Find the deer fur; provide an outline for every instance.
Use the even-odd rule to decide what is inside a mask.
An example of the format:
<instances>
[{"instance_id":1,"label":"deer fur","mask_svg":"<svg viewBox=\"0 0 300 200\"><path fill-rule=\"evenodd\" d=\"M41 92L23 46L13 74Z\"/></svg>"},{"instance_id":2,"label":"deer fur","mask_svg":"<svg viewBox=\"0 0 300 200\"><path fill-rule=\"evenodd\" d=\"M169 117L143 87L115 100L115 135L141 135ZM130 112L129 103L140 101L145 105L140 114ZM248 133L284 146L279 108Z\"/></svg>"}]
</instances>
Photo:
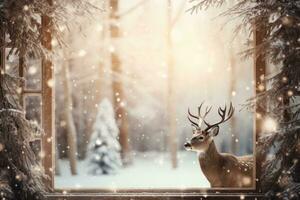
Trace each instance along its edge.
<instances>
[{"instance_id":1,"label":"deer fur","mask_svg":"<svg viewBox=\"0 0 300 200\"><path fill-rule=\"evenodd\" d=\"M205 117L210 110L211 109L207 109L205 116L201 116L200 112L202 104L199 108L199 117L189 114L193 117L198 119L201 124L197 124L190 120L192 124L196 128L193 133L193 136L189 142L185 143L184 147L188 150L195 151L198 153L198 158L201 169L203 173L211 184L211 187L226 188L245 188L245 187L249 188L253 186L253 165L254 161L252 155L243 156L239 157L228 153L219 153L214 142L214 137L218 135L219 131L219 124L224 122L228 120L233 114L234 109L232 105L227 115L227 119L225 119L226 113L226 108L220 111L225 111L224 112L221 121L213 125L211 125L204 120ZM208 127L203 130L200 128L203 121ZM222 112L218 113L222 115Z\"/></svg>"},{"instance_id":2,"label":"deer fur","mask_svg":"<svg viewBox=\"0 0 300 200\"><path fill-rule=\"evenodd\" d=\"M225 153L219 153L213 140L208 147L207 151L198 153L198 158L201 169L204 174L210 183L212 187L252 187L253 183L253 156L247 156L237 157L231 154Z\"/></svg>"}]
</instances>

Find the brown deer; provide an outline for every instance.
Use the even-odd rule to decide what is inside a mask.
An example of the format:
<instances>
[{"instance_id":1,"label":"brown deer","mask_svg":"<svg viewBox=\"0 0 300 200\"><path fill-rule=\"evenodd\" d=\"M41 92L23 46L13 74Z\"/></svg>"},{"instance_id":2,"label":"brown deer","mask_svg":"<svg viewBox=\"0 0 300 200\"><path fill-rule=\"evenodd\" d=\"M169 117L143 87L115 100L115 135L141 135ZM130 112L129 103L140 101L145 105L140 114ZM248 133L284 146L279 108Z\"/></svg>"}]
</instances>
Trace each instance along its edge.
<instances>
[{"instance_id":1,"label":"brown deer","mask_svg":"<svg viewBox=\"0 0 300 200\"><path fill-rule=\"evenodd\" d=\"M203 103L198 107L198 116L192 115L189 109L188 112L188 118L194 128L192 137L190 141L184 144L185 149L198 152L198 158L201 169L204 174L210 183L212 187L232 187L236 188L241 187L253 187L253 156L244 156L238 157L234 155L226 153L219 153L216 147L214 141L214 137L218 136L219 130L219 125L227 121L232 117L234 113L234 109L231 102L228 112L227 111L227 106L223 107L225 108L218 107L218 113L222 119L218 122L213 124L208 123L205 118L210 111L211 111L212 107L206 107L204 115L201 115L201 110ZM206 126L206 128L202 129L203 122ZM197 123L193 121L197 119Z\"/></svg>"}]
</instances>

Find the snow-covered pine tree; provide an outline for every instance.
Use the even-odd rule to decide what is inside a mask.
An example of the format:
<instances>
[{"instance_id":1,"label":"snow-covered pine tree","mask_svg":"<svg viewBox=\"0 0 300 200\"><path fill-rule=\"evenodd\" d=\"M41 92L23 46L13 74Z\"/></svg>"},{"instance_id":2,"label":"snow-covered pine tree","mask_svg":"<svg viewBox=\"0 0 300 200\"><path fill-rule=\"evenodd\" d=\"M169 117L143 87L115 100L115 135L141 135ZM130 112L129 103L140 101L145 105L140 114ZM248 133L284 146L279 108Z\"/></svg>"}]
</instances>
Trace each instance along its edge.
<instances>
[{"instance_id":1,"label":"snow-covered pine tree","mask_svg":"<svg viewBox=\"0 0 300 200\"><path fill-rule=\"evenodd\" d=\"M35 134L40 130L35 124L25 119L25 116L19 104L19 94L17 89L19 86L21 80L6 74L0 74L0 199L13 200L26 200L30 199L35 200L45 199L43 193L47 190L43 182L43 178L47 178L43 174L43 169L33 151L30 145L30 142Z\"/></svg>"},{"instance_id":2,"label":"snow-covered pine tree","mask_svg":"<svg viewBox=\"0 0 300 200\"><path fill-rule=\"evenodd\" d=\"M93 175L110 174L116 173L117 169L122 165L121 163L120 150L120 145L118 140L119 134L119 130L116 123L113 107L111 103L108 99L103 99L101 103L99 104L98 111L95 122L89 145L89 154L91 166L89 173Z\"/></svg>"}]
</instances>

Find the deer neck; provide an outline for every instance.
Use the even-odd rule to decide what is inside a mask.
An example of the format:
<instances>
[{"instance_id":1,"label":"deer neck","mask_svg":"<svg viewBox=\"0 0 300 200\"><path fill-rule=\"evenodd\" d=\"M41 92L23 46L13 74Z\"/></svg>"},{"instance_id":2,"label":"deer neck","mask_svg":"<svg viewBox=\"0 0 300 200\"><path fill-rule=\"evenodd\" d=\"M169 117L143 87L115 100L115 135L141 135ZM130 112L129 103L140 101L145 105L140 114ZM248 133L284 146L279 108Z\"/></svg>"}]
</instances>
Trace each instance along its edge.
<instances>
[{"instance_id":1,"label":"deer neck","mask_svg":"<svg viewBox=\"0 0 300 200\"><path fill-rule=\"evenodd\" d=\"M206 151L199 154L199 160L201 167L205 169L206 167L219 166L215 164L218 164L220 161L221 155L218 151L214 142L215 141L212 141L209 146L207 150Z\"/></svg>"}]
</instances>

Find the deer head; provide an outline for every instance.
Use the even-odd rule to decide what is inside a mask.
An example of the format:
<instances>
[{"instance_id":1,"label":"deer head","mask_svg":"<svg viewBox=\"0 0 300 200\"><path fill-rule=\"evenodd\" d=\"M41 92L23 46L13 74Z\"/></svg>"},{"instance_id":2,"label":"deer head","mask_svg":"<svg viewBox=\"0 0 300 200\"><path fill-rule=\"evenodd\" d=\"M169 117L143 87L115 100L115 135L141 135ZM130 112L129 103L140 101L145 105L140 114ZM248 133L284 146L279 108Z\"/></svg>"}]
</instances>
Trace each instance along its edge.
<instances>
[{"instance_id":1,"label":"deer head","mask_svg":"<svg viewBox=\"0 0 300 200\"><path fill-rule=\"evenodd\" d=\"M190 110L188 108L188 120L190 121L193 128L193 135L190 141L185 143L184 145L185 149L195 151L201 152L205 152L208 148L214 137L218 135L219 131L219 125L227 121L233 116L234 110L234 109L231 102L230 105L228 112L227 109L227 105L223 108L219 107L218 112L219 116L220 114L221 120L213 124L208 123L205 119L209 112L211 111L212 107L206 107L204 115L201 114L201 111L203 104L202 102L201 104L198 108L198 116L191 114ZM202 129L203 124L207 127L203 128Z\"/></svg>"}]
</instances>

